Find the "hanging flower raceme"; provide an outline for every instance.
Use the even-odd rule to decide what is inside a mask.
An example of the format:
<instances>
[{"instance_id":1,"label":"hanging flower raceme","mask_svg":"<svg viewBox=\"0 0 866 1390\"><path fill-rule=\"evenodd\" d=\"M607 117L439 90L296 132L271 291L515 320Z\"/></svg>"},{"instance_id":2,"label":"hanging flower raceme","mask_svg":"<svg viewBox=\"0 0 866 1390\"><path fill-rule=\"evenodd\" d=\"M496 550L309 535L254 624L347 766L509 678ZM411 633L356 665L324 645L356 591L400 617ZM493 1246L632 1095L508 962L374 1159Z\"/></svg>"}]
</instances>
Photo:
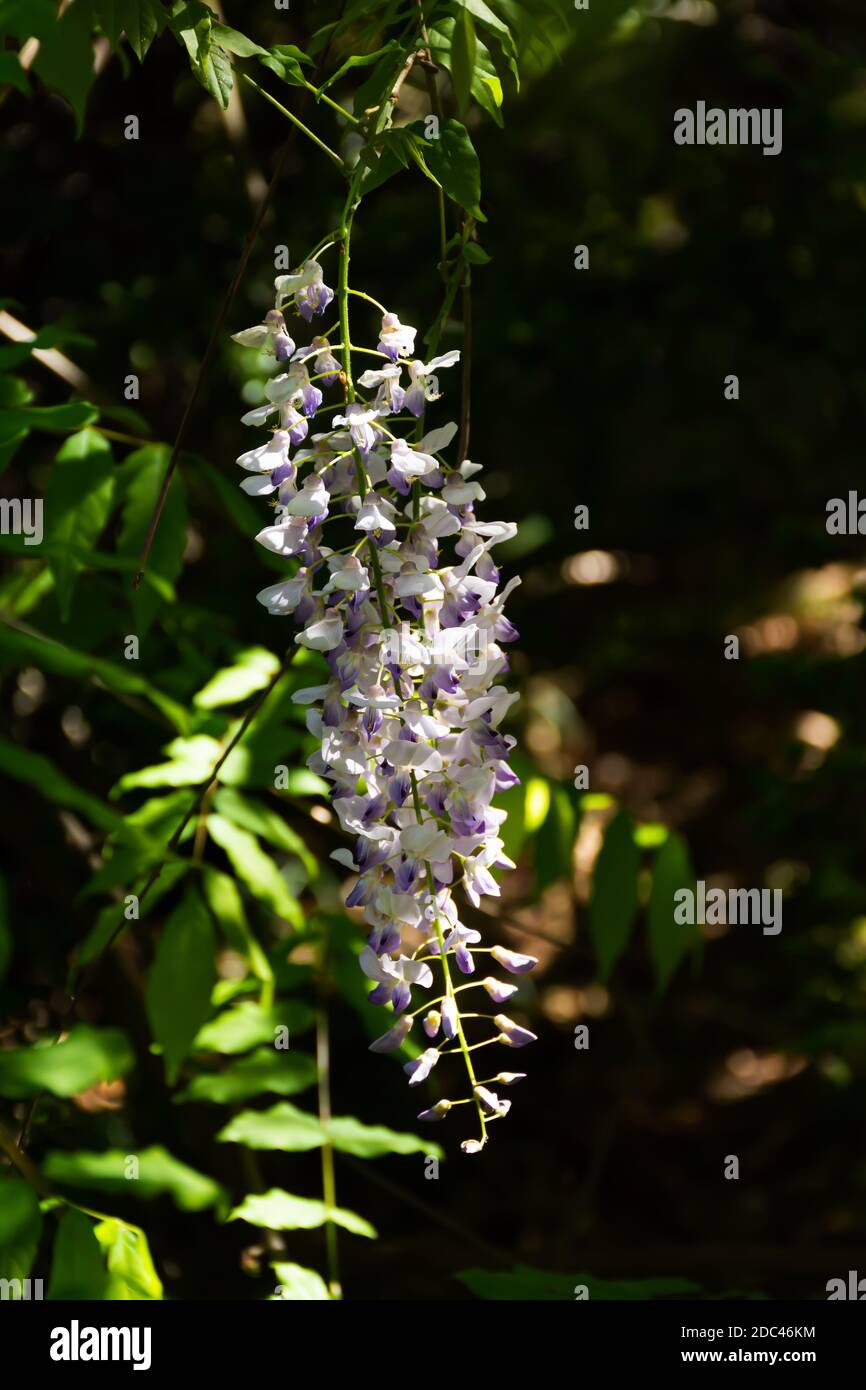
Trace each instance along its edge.
<instances>
[{"instance_id":1,"label":"hanging flower raceme","mask_svg":"<svg viewBox=\"0 0 866 1390\"><path fill-rule=\"evenodd\" d=\"M482 942L481 933L461 920L459 903L500 894L495 871L513 867L499 834L506 814L492 805L495 795L518 782L507 761L515 740L501 729L515 696L506 690L507 644L518 635L502 610L516 578L502 587L492 550L517 531L511 523L480 521L474 509L485 498L477 465L461 459L455 468L442 456L458 432L453 423L423 433L424 406L439 396L437 373L460 360L454 350L425 363L414 358L416 330L383 309L375 365L358 376L359 395L352 374L353 344L316 335L308 347L295 348L283 315L292 304L308 323L335 299L312 258L297 273L276 279L277 303L262 324L234 336L237 342L273 354L282 368L265 387L266 403L243 416L247 424L272 426L271 439L239 456L245 492L267 497L275 513L256 539L292 564L289 574L257 595L272 615L294 617L297 644L322 653L330 673L326 684L295 692L319 745L308 765L330 783L334 813L354 844L332 856L356 875L346 906L361 910L370 931L359 965L375 986L369 998L390 1010L390 1023L371 1049L394 1052L409 1040L419 1050L404 1066L411 1086L421 1086L444 1056L461 1054L470 1092L421 1110L421 1120L441 1120L461 1104L475 1106L481 1135L463 1142L464 1152L478 1152L486 1142L488 1126L511 1108L497 1088L512 1086L524 1073L504 1071L478 1078L475 1053L490 1045L521 1048L535 1036L507 1014L479 1012L478 999L500 1009L519 988L513 981L535 965L535 958ZM481 961L500 966L513 980L486 974ZM342 395L323 407L323 393L340 382ZM348 333L348 300L340 303L341 337Z\"/></svg>"}]
</instances>

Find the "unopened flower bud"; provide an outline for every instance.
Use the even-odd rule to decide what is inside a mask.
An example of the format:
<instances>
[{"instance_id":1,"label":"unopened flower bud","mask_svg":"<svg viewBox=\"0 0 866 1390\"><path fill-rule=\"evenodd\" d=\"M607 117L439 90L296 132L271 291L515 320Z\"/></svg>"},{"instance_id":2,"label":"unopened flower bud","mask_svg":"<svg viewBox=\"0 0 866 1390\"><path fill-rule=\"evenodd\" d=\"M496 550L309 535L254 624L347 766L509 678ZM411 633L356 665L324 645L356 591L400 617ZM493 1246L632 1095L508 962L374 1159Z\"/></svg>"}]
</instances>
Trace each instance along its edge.
<instances>
[{"instance_id":1,"label":"unopened flower bud","mask_svg":"<svg viewBox=\"0 0 866 1390\"><path fill-rule=\"evenodd\" d=\"M432 1107L423 1111L418 1114L417 1119L424 1121L437 1121L444 1118L452 1107L453 1103L450 1100L444 1099L438 1102Z\"/></svg>"},{"instance_id":2,"label":"unopened flower bud","mask_svg":"<svg viewBox=\"0 0 866 1390\"><path fill-rule=\"evenodd\" d=\"M492 949L491 954L500 965L511 973L522 974L533 969L538 962L536 957L515 952L496 944Z\"/></svg>"},{"instance_id":3,"label":"unopened flower bud","mask_svg":"<svg viewBox=\"0 0 866 1390\"><path fill-rule=\"evenodd\" d=\"M489 995L495 1003L503 1003L517 991L518 986L505 983L498 980L494 977L487 976L481 983Z\"/></svg>"}]
</instances>

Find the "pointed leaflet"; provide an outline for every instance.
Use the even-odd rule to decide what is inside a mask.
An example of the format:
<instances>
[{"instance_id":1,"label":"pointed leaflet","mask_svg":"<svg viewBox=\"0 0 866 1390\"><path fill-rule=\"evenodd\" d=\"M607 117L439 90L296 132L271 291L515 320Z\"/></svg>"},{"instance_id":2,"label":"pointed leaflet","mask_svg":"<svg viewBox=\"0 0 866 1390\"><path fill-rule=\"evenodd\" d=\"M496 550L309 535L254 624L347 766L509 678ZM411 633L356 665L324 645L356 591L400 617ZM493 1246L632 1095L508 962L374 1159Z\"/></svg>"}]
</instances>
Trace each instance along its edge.
<instances>
[{"instance_id":1,"label":"pointed leaflet","mask_svg":"<svg viewBox=\"0 0 866 1390\"><path fill-rule=\"evenodd\" d=\"M106 1257L109 1274L109 1283L104 1296L106 1300L161 1300L163 1296L162 1286L153 1264L145 1234L141 1229L117 1219L107 1218L93 1229Z\"/></svg>"},{"instance_id":2,"label":"pointed leaflet","mask_svg":"<svg viewBox=\"0 0 866 1390\"><path fill-rule=\"evenodd\" d=\"M214 36L212 11L197 0L177 0L170 25L187 50L192 70L199 81L217 100L224 110L227 106L233 83L231 63L226 53ZM225 28L226 37L230 40L235 31Z\"/></svg>"},{"instance_id":3,"label":"pointed leaflet","mask_svg":"<svg viewBox=\"0 0 866 1390\"><path fill-rule=\"evenodd\" d=\"M276 1288L272 1298L290 1301L330 1301L331 1297L323 1280L317 1272L292 1263L277 1262L271 1265L276 1278Z\"/></svg>"},{"instance_id":4,"label":"pointed leaflet","mask_svg":"<svg viewBox=\"0 0 866 1390\"><path fill-rule=\"evenodd\" d=\"M375 1228L355 1213L338 1207L329 1208L321 1201L297 1197L279 1189L272 1189L265 1193L248 1195L240 1206L231 1213L230 1220L245 1220L251 1224L274 1230L299 1229L316 1229L329 1220L351 1232L371 1238L377 1238Z\"/></svg>"},{"instance_id":5,"label":"pointed leaflet","mask_svg":"<svg viewBox=\"0 0 866 1390\"><path fill-rule=\"evenodd\" d=\"M0 1177L0 1272L0 1278L23 1280L29 1277L39 1243L42 1219L37 1195L31 1186L14 1175Z\"/></svg>"},{"instance_id":6,"label":"pointed leaflet","mask_svg":"<svg viewBox=\"0 0 866 1390\"><path fill-rule=\"evenodd\" d=\"M95 1225L92 1219L76 1209L69 1208L61 1214L53 1251L51 1273L47 1293L48 1300L103 1300L108 1286L108 1273L102 1248L95 1234Z\"/></svg>"},{"instance_id":7,"label":"pointed leaflet","mask_svg":"<svg viewBox=\"0 0 866 1390\"><path fill-rule=\"evenodd\" d=\"M91 429L86 428L68 438L58 453L45 490L46 536L58 547L49 562L56 583L61 619L68 620L74 586L78 575L87 565L89 553L96 545L110 514L114 484L114 471L111 450L107 441Z\"/></svg>"},{"instance_id":8,"label":"pointed leaflet","mask_svg":"<svg viewBox=\"0 0 866 1390\"><path fill-rule=\"evenodd\" d=\"M664 990L686 953L699 939L699 928L677 923L674 918L675 905L674 894L682 888L694 889L695 876L686 842L679 834L671 833L660 849L655 860L650 897L647 912L647 926L650 950L659 992Z\"/></svg>"},{"instance_id":9,"label":"pointed leaflet","mask_svg":"<svg viewBox=\"0 0 866 1390\"><path fill-rule=\"evenodd\" d=\"M194 697L194 704L201 709L212 709L242 701L265 688L280 668L279 658L267 649L260 647L252 647L237 652L231 665L215 673L206 684Z\"/></svg>"},{"instance_id":10,"label":"pointed leaflet","mask_svg":"<svg viewBox=\"0 0 866 1390\"><path fill-rule=\"evenodd\" d=\"M82 133L87 98L94 76L94 54L91 36L92 16L86 4L78 3L67 7L41 40L33 65L34 69L46 86L60 93L70 104L75 115L76 136Z\"/></svg>"},{"instance_id":11,"label":"pointed leaflet","mask_svg":"<svg viewBox=\"0 0 866 1390\"><path fill-rule=\"evenodd\" d=\"M459 114L463 116L468 108L476 58L476 38L473 20L468 8L462 7L456 17L451 43L451 73Z\"/></svg>"},{"instance_id":12,"label":"pointed leaflet","mask_svg":"<svg viewBox=\"0 0 866 1390\"><path fill-rule=\"evenodd\" d=\"M426 1137L392 1131L384 1126L368 1126L352 1116L333 1117L326 1126L314 1115L284 1101L264 1111L244 1111L233 1118L218 1136L220 1141L241 1143L255 1149L297 1152L320 1147L328 1140L338 1151L350 1153L359 1158L372 1158L390 1154L409 1154L421 1152L431 1156L443 1157L441 1148Z\"/></svg>"},{"instance_id":13,"label":"pointed leaflet","mask_svg":"<svg viewBox=\"0 0 866 1390\"><path fill-rule=\"evenodd\" d=\"M234 878L206 864L203 868L203 890L210 910L232 947L245 958L251 973L272 990L274 977L270 962L249 928L242 898Z\"/></svg>"},{"instance_id":14,"label":"pointed leaflet","mask_svg":"<svg viewBox=\"0 0 866 1390\"><path fill-rule=\"evenodd\" d=\"M425 141L424 150L429 168L449 197L480 221L486 220L479 206L481 190L479 160L465 127L458 121L449 119L441 126L438 140Z\"/></svg>"},{"instance_id":15,"label":"pointed leaflet","mask_svg":"<svg viewBox=\"0 0 866 1390\"><path fill-rule=\"evenodd\" d=\"M168 1083L173 1084L183 1061L191 1050L194 1038L211 1013L211 991L216 977L214 965L214 933L210 917L198 894L189 888L180 904L171 915L162 932L148 983L147 1000L148 1013L155 1039L162 1047Z\"/></svg>"},{"instance_id":16,"label":"pointed leaflet","mask_svg":"<svg viewBox=\"0 0 866 1390\"><path fill-rule=\"evenodd\" d=\"M123 1193L146 1201L164 1194L170 1195L179 1210L198 1211L214 1206L225 1206L226 1193L219 1183L182 1162L159 1144L134 1152L138 1163L136 1177L130 1181L127 1165L130 1155L119 1149L100 1152L59 1150L49 1152L43 1161L42 1170L45 1176L62 1187L93 1189L116 1194Z\"/></svg>"},{"instance_id":17,"label":"pointed leaflet","mask_svg":"<svg viewBox=\"0 0 866 1390\"><path fill-rule=\"evenodd\" d=\"M237 1054L268 1042L272 1047L285 1029L290 1037L311 1026L315 1019L314 1011L304 1004L287 1000L268 1009L250 1001L245 1001L226 1010L202 1028L195 1041L196 1051L210 1051L228 1055Z\"/></svg>"},{"instance_id":18,"label":"pointed leaflet","mask_svg":"<svg viewBox=\"0 0 866 1390\"><path fill-rule=\"evenodd\" d=\"M589 910L589 930L596 952L602 979L608 978L613 967L626 948L638 907L638 872L640 864L640 852L634 841L631 817L622 809L609 824L594 871L592 897Z\"/></svg>"},{"instance_id":19,"label":"pointed leaflet","mask_svg":"<svg viewBox=\"0 0 866 1390\"><path fill-rule=\"evenodd\" d=\"M151 44L167 23L168 15L159 0L113 0L112 4L102 0L101 9L105 15L104 23L111 23L112 29L109 38L124 31L139 61L143 60Z\"/></svg>"},{"instance_id":20,"label":"pointed leaflet","mask_svg":"<svg viewBox=\"0 0 866 1390\"><path fill-rule=\"evenodd\" d=\"M151 549L142 586L131 594L138 636L143 636L165 601L146 581L148 574L171 585L180 573L186 540L186 506L180 472L175 470ZM122 472L127 483L118 551L135 559L139 556L162 484L169 456L169 449L163 445L148 445L126 458Z\"/></svg>"},{"instance_id":21,"label":"pointed leaflet","mask_svg":"<svg viewBox=\"0 0 866 1390\"><path fill-rule=\"evenodd\" d=\"M207 819L208 832L216 843L225 851L235 872L253 895L261 901L277 915L299 930L304 926L304 917L297 900L290 891L275 862L262 848L255 835L241 828L221 815L212 813Z\"/></svg>"},{"instance_id":22,"label":"pointed leaflet","mask_svg":"<svg viewBox=\"0 0 866 1390\"><path fill-rule=\"evenodd\" d=\"M247 1100L254 1096L269 1092L284 1095L296 1094L312 1086L316 1079L316 1068L312 1057L300 1052L282 1051L270 1047L260 1049L218 1073L208 1072L195 1077L185 1091L174 1098L179 1102L207 1101L225 1105Z\"/></svg>"}]
</instances>

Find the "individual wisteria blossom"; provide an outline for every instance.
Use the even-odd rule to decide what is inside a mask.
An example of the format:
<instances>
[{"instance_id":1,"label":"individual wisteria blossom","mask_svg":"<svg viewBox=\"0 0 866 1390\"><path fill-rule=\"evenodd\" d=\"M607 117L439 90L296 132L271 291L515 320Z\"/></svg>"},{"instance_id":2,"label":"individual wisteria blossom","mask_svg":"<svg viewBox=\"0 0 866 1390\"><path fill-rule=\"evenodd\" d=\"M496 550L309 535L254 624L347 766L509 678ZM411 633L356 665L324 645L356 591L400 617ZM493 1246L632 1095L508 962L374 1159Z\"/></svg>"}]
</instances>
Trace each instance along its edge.
<instances>
[{"instance_id":1,"label":"individual wisteria blossom","mask_svg":"<svg viewBox=\"0 0 866 1390\"><path fill-rule=\"evenodd\" d=\"M237 342L272 354L281 367L264 388L265 401L242 416L246 424L271 428L270 438L239 455L246 493L265 498L273 514L256 539L287 562L286 575L257 594L271 615L293 617L298 645L322 654L328 678L295 694L317 746L308 766L329 783L336 818L353 843L333 854L353 875L345 905L362 913L368 932L359 967L374 985L370 999L388 1010L388 1023L370 1050L409 1054L404 1066L411 1087L423 1086L443 1057L460 1057L469 1093L438 1101L420 1111L419 1119L439 1122L463 1104L473 1106L481 1132L461 1145L467 1154L481 1151L491 1122L507 1115L511 1102L498 1094L524 1077L509 1070L478 1078L474 1054L491 1044L520 1049L535 1036L511 1015L481 1013L478 1001L510 1006L535 958L497 945L489 948L466 912L500 891L496 874L513 866L500 836L506 813L493 806L495 796L518 782L508 762L515 740L501 727L516 697L507 690L507 645L518 636L503 608L517 578L502 586L493 548L516 534L513 524L482 520L475 510L485 497L478 463L443 457L458 432L452 421L424 433L426 405L440 396L435 373L460 361L456 350L423 362L414 357L416 330L383 308L374 364L353 375L354 344L323 333L296 349L283 319L291 305L307 323L324 313L334 298L317 260L308 259L298 272L276 278L276 306L258 326L235 335ZM348 286L338 300L340 336L348 335ZM481 962L500 966L511 979L486 974Z\"/></svg>"}]
</instances>

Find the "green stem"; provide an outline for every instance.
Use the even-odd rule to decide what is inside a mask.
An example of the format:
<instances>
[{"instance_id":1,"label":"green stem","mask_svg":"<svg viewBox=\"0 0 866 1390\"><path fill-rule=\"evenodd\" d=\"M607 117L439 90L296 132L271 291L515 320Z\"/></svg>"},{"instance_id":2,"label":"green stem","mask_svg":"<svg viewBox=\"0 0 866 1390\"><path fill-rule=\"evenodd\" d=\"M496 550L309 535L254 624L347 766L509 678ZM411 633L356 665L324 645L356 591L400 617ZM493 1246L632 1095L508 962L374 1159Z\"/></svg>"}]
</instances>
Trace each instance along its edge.
<instances>
[{"instance_id":1,"label":"green stem","mask_svg":"<svg viewBox=\"0 0 866 1390\"><path fill-rule=\"evenodd\" d=\"M351 354L352 350L349 319L349 287L348 283L350 259L351 233L357 202L357 175L350 182L341 231L337 294L346 403L353 403L355 399L355 390L352 372ZM374 539L371 535L368 539L368 551L379 603L383 626L391 627L392 623L387 602L378 550ZM362 503L367 493L367 478L359 451L354 448L355 470L360 499Z\"/></svg>"},{"instance_id":2,"label":"green stem","mask_svg":"<svg viewBox=\"0 0 866 1390\"><path fill-rule=\"evenodd\" d=\"M307 90L313 94L317 102L323 101L335 111L353 125L361 125L359 119L331 98L328 94L321 91L310 82L305 81L304 85Z\"/></svg>"},{"instance_id":3,"label":"green stem","mask_svg":"<svg viewBox=\"0 0 866 1390\"><path fill-rule=\"evenodd\" d=\"M474 1090L477 1084L470 1054L471 1049L467 1044L462 1023L462 1018L456 999L456 991L451 978L439 912L435 910L436 890L431 866L428 862L426 868L428 889L435 912L435 924L447 997L453 998L455 1004L456 1026L457 1035L470 1083L480 1126L480 1138L482 1146L487 1140L486 1121L482 1105ZM422 808L415 774L411 771L410 776L414 809L419 825L423 820Z\"/></svg>"},{"instance_id":4,"label":"green stem","mask_svg":"<svg viewBox=\"0 0 866 1390\"><path fill-rule=\"evenodd\" d=\"M319 997L316 1013L316 1057L318 1084L318 1115L321 1126L327 1133L331 1118L330 1073L330 1051L327 1006L327 985L329 962L329 940L326 932L322 942L318 976ZM326 1250L329 1291L333 1299L340 1299L342 1295L339 1273L339 1260L337 1227L332 1219L328 1218L325 1223ZM334 1211L337 1204L333 1146L327 1139L321 1149L321 1168L324 1205L328 1213Z\"/></svg>"},{"instance_id":5,"label":"green stem","mask_svg":"<svg viewBox=\"0 0 866 1390\"><path fill-rule=\"evenodd\" d=\"M305 135L333 162L337 165L341 172L345 172L345 164L341 157L326 144L296 116L279 102L269 93L245 73L241 73L242 78L280 112L299 130Z\"/></svg>"}]
</instances>

